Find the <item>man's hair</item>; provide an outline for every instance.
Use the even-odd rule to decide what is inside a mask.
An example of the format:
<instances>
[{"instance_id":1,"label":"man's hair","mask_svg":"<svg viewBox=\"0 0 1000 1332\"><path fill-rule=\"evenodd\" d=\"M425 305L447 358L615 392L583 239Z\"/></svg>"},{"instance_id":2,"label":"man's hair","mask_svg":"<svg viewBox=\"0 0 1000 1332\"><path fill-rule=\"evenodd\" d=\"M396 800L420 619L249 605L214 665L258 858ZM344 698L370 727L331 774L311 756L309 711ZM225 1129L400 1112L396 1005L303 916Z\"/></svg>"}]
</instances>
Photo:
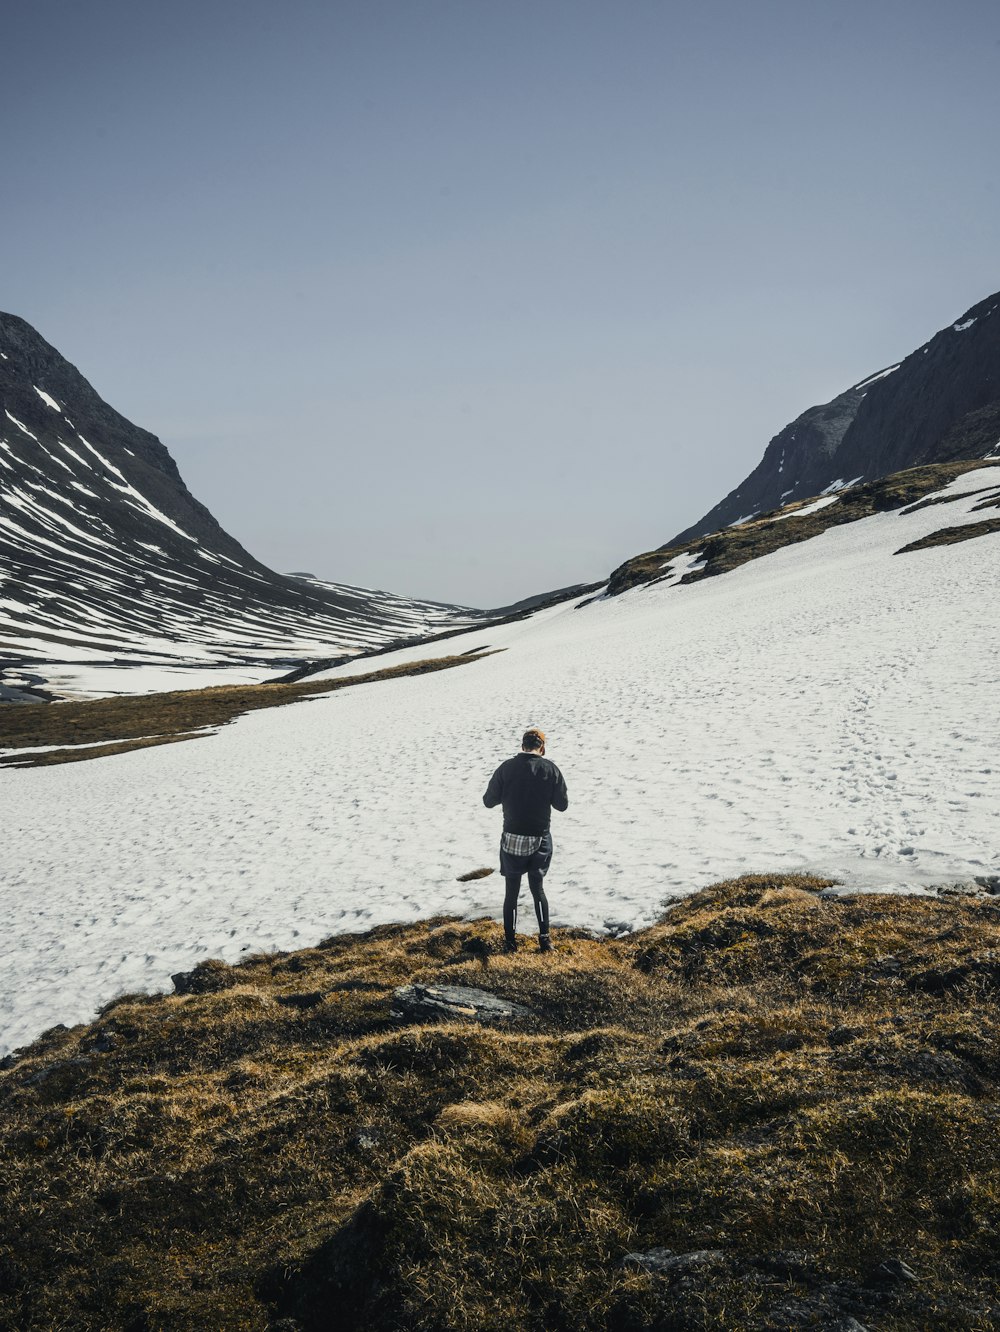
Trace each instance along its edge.
<instances>
[{"instance_id":1,"label":"man's hair","mask_svg":"<svg viewBox=\"0 0 1000 1332\"><path fill-rule=\"evenodd\" d=\"M540 751L545 749L545 733L536 728L529 728L524 734L522 740L522 750Z\"/></svg>"}]
</instances>

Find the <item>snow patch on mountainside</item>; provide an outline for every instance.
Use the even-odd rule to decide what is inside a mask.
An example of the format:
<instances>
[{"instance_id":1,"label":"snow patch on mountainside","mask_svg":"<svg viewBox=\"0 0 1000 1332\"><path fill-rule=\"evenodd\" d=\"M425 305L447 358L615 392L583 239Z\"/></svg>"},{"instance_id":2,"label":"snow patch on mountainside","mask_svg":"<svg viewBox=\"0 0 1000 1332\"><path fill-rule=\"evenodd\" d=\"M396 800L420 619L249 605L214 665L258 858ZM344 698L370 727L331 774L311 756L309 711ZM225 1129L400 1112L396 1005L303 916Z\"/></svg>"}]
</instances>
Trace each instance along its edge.
<instances>
[{"instance_id":1,"label":"snow patch on mountainside","mask_svg":"<svg viewBox=\"0 0 1000 1332\"><path fill-rule=\"evenodd\" d=\"M45 391L33 385L35 391L43 402L49 407L57 412L62 413L62 409L56 400Z\"/></svg>"},{"instance_id":2,"label":"snow patch on mountainside","mask_svg":"<svg viewBox=\"0 0 1000 1332\"><path fill-rule=\"evenodd\" d=\"M817 499L808 504L794 510L777 515L772 521L780 521L805 516L818 511L837 501L837 495L829 495Z\"/></svg>"},{"instance_id":3,"label":"snow patch on mountainside","mask_svg":"<svg viewBox=\"0 0 1000 1332\"><path fill-rule=\"evenodd\" d=\"M846 480L839 478L830 484L820 493L823 495L833 494L850 488L863 480L863 474L850 480Z\"/></svg>"},{"instance_id":4,"label":"snow patch on mountainside","mask_svg":"<svg viewBox=\"0 0 1000 1332\"><path fill-rule=\"evenodd\" d=\"M902 363L900 362L872 375L854 386L854 390L866 389L875 383L886 378L899 369Z\"/></svg>"}]
</instances>

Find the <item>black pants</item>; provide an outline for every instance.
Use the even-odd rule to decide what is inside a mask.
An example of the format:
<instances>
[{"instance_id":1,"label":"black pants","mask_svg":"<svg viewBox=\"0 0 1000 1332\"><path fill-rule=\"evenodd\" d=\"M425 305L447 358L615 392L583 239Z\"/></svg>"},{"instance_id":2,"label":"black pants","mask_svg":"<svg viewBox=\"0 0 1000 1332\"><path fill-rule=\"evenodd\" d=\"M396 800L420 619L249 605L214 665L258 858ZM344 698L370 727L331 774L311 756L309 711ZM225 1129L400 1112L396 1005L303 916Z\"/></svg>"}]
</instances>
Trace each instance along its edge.
<instances>
[{"instance_id":1,"label":"black pants","mask_svg":"<svg viewBox=\"0 0 1000 1332\"><path fill-rule=\"evenodd\" d=\"M515 940L517 908L523 874L527 874L540 935L547 936L549 932L549 910L547 898L544 891L544 877L551 861L553 847L550 833L546 833L537 852L531 856L513 856L501 849L500 860L506 886L503 914L505 935L508 941Z\"/></svg>"},{"instance_id":2,"label":"black pants","mask_svg":"<svg viewBox=\"0 0 1000 1332\"><path fill-rule=\"evenodd\" d=\"M514 940L516 933L517 903L520 896L522 873L505 875L506 891L503 912L505 936L509 942ZM544 878L540 872L528 870L528 885L532 895L540 936L547 936L549 932L549 915L548 902L544 890Z\"/></svg>"}]
</instances>

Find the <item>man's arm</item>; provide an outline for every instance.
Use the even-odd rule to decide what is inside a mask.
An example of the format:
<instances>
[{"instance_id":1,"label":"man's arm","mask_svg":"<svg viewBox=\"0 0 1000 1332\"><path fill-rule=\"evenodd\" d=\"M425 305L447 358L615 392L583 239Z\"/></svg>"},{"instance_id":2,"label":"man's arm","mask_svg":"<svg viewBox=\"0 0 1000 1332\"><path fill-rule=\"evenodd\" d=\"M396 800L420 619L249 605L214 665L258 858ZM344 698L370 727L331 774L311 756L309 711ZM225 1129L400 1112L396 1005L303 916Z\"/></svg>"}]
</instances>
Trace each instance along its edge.
<instances>
[{"instance_id":1,"label":"man's arm","mask_svg":"<svg viewBox=\"0 0 1000 1332\"><path fill-rule=\"evenodd\" d=\"M554 809L561 812L567 811L568 806L568 795L565 781L561 772L554 764L553 766L555 773L556 780L551 802Z\"/></svg>"},{"instance_id":2,"label":"man's arm","mask_svg":"<svg viewBox=\"0 0 1000 1332\"><path fill-rule=\"evenodd\" d=\"M483 798L483 803L488 808L493 808L501 803L503 790L503 764L493 773Z\"/></svg>"}]
</instances>

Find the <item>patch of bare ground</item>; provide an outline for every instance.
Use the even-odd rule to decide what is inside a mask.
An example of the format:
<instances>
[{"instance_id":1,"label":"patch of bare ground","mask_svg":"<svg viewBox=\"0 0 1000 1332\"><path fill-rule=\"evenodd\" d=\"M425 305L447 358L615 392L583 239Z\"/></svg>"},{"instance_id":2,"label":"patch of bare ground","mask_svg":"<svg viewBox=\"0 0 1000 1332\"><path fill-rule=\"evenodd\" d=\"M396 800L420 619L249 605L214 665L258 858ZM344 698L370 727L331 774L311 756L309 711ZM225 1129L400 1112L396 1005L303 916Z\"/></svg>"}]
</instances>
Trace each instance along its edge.
<instances>
[{"instance_id":1,"label":"patch of bare ground","mask_svg":"<svg viewBox=\"0 0 1000 1332\"><path fill-rule=\"evenodd\" d=\"M979 522L940 529L902 548L897 554L908 553L937 546L953 544L991 534L1000 532L1000 517Z\"/></svg>"},{"instance_id":2,"label":"patch of bare ground","mask_svg":"<svg viewBox=\"0 0 1000 1332\"><path fill-rule=\"evenodd\" d=\"M89 759L199 737L206 729L219 727L253 710L286 705L349 687L439 671L476 662L493 653L489 651L419 661L344 678L209 688L51 704L45 703L0 707L0 747L14 750L53 746L42 753L9 754L0 759L0 766L34 767Z\"/></svg>"},{"instance_id":3,"label":"patch of bare ground","mask_svg":"<svg viewBox=\"0 0 1000 1332\"><path fill-rule=\"evenodd\" d=\"M687 583L722 574L784 547L807 540L831 528L882 512L914 506L932 492L942 489L964 472L1000 465L982 458L949 463L919 466L846 490L837 496L836 502L797 518L794 514L814 501L806 499L678 547L663 547L630 559L613 572L607 589L612 596L639 584L655 582L666 575L665 565L680 555L698 550L704 566L686 574L679 582ZM792 515L785 521L774 521L780 515ZM968 528L969 536L983 534ZM916 542L905 550L921 548Z\"/></svg>"},{"instance_id":4,"label":"patch of bare ground","mask_svg":"<svg viewBox=\"0 0 1000 1332\"><path fill-rule=\"evenodd\" d=\"M1000 1322L1000 904L988 898L821 897L822 880L760 874L721 884L679 903L657 926L611 942L572 929L557 933L553 954L485 955L501 938L495 922L443 919L332 938L304 952L254 956L236 967L210 961L175 979L175 995L119 997L91 1025L49 1031L0 1074L0 1326L27 1329L155 1330L525 1332L834 1328L850 1317L881 1332L995 1328ZM506 1023L400 1023L389 1016L395 988L410 985L473 985L529 1010Z\"/></svg>"}]
</instances>

